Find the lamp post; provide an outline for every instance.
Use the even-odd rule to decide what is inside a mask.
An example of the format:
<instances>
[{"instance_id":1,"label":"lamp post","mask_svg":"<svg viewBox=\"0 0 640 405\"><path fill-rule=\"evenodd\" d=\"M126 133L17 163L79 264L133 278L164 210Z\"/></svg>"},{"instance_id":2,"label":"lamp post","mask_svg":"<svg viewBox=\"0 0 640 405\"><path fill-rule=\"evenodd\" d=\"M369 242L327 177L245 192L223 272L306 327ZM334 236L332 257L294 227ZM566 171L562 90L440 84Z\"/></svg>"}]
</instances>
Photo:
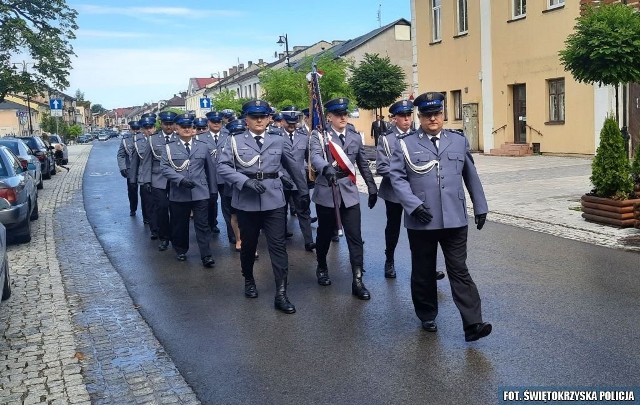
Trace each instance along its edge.
<instances>
[{"instance_id":1,"label":"lamp post","mask_svg":"<svg viewBox=\"0 0 640 405\"><path fill-rule=\"evenodd\" d=\"M30 97L28 93L26 93L27 105L28 109L28 113L29 135L33 134L33 130L31 112L30 101ZM23 66L22 74L25 75L27 74L27 65L31 65L33 66L36 64L29 62L24 61L20 62L16 62L12 63L14 70L18 64Z\"/></svg>"},{"instance_id":2,"label":"lamp post","mask_svg":"<svg viewBox=\"0 0 640 405\"><path fill-rule=\"evenodd\" d=\"M280 35L277 44L281 45L285 44L286 64L289 69L291 67L289 59L289 55L288 38L286 32L284 35Z\"/></svg>"}]
</instances>

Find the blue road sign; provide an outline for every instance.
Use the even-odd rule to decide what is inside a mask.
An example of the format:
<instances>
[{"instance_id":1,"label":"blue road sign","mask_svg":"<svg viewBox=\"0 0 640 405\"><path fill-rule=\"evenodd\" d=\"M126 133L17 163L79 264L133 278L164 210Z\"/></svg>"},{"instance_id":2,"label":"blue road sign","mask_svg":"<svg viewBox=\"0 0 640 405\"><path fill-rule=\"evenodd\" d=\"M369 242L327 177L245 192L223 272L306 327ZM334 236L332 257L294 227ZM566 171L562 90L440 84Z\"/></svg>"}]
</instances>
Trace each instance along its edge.
<instances>
[{"instance_id":1,"label":"blue road sign","mask_svg":"<svg viewBox=\"0 0 640 405\"><path fill-rule=\"evenodd\" d=\"M63 104L62 99L50 99L50 109L53 110L62 110L63 106Z\"/></svg>"},{"instance_id":2,"label":"blue road sign","mask_svg":"<svg viewBox=\"0 0 640 405\"><path fill-rule=\"evenodd\" d=\"M209 98L200 98L200 108L206 109L211 108L211 99Z\"/></svg>"}]
</instances>

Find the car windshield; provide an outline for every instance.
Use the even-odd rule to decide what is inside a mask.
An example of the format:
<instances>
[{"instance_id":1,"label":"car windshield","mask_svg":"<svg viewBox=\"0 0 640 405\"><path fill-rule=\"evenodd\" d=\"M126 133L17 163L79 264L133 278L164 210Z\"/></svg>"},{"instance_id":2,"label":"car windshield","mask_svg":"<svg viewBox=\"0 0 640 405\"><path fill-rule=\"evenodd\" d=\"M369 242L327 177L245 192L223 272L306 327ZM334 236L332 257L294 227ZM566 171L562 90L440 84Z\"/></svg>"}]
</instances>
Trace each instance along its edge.
<instances>
[{"instance_id":1,"label":"car windshield","mask_svg":"<svg viewBox=\"0 0 640 405\"><path fill-rule=\"evenodd\" d=\"M26 142L29 147L34 150L38 150L40 149L38 144L35 139L36 138L29 137L25 137L27 138L19 138Z\"/></svg>"},{"instance_id":2,"label":"car windshield","mask_svg":"<svg viewBox=\"0 0 640 405\"><path fill-rule=\"evenodd\" d=\"M2 140L0 140L0 145L5 146L11 150L14 154L19 155L20 155L18 144L17 142Z\"/></svg>"},{"instance_id":3,"label":"car windshield","mask_svg":"<svg viewBox=\"0 0 640 405\"><path fill-rule=\"evenodd\" d=\"M52 143L62 143L59 137L55 135L50 135L49 138L49 142Z\"/></svg>"}]
</instances>

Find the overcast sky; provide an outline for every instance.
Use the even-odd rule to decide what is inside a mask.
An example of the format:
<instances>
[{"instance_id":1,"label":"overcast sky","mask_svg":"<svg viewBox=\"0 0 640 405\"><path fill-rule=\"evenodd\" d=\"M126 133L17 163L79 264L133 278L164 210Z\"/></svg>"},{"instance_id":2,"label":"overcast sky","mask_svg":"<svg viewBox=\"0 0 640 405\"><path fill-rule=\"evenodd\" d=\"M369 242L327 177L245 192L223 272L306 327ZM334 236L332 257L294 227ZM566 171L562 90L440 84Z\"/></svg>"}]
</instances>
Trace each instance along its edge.
<instances>
[{"instance_id":1,"label":"overcast sky","mask_svg":"<svg viewBox=\"0 0 640 405\"><path fill-rule=\"evenodd\" d=\"M284 52L284 47L276 44L280 35L287 34L290 50L297 45L311 45L321 40L347 40L364 34L379 27L378 12L380 8L382 26L403 17L410 21L410 0L389 0L297 1L293 0L228 2L196 0L169 1L161 0L116 0L88 2L80 0L68 0L69 6L77 10L79 30L73 44L75 54L67 94L74 95L77 88L84 92L85 98L95 104L101 104L106 108L126 107L170 98L176 93L187 88L189 77L209 77L240 63L262 59L266 62L275 61L274 52Z\"/></svg>"}]
</instances>

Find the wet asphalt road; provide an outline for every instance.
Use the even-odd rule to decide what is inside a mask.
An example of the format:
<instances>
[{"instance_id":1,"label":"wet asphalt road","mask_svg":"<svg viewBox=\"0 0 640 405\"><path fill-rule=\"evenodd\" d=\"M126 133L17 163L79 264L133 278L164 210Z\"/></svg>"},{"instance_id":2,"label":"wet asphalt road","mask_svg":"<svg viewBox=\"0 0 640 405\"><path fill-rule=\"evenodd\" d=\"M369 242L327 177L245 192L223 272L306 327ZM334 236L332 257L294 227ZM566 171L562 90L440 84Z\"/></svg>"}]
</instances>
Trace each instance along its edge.
<instances>
[{"instance_id":1,"label":"wet asphalt road","mask_svg":"<svg viewBox=\"0 0 640 405\"><path fill-rule=\"evenodd\" d=\"M608 249L490 222L481 232L470 228L468 264L483 300L483 315L495 327L491 336L474 343L465 343L460 319L446 280L439 282L440 306L437 334L424 333L413 311L409 288L409 258L407 237L403 232L396 255L397 279L390 281L383 278L385 208L382 201L371 211L363 198L363 233L365 241L365 282L373 297L366 303L351 296L346 240L332 244L328 262L333 286L320 288L315 281L315 256L305 251L295 218L288 227L296 234L288 244L290 263L289 298L297 306L297 314L286 315L273 310L274 283L265 242L261 237L255 272L260 295L259 299L245 299L238 255L228 244L223 225L213 243L216 268L202 268L193 231L187 262L176 262L173 251L159 252L142 223L141 215L129 218L125 182L118 172L116 161L117 140L95 143L85 171L84 196L87 215L100 241L147 322L203 403L383 403L496 404L503 386L612 387L637 386L640 379L640 254Z\"/></svg>"}]
</instances>

